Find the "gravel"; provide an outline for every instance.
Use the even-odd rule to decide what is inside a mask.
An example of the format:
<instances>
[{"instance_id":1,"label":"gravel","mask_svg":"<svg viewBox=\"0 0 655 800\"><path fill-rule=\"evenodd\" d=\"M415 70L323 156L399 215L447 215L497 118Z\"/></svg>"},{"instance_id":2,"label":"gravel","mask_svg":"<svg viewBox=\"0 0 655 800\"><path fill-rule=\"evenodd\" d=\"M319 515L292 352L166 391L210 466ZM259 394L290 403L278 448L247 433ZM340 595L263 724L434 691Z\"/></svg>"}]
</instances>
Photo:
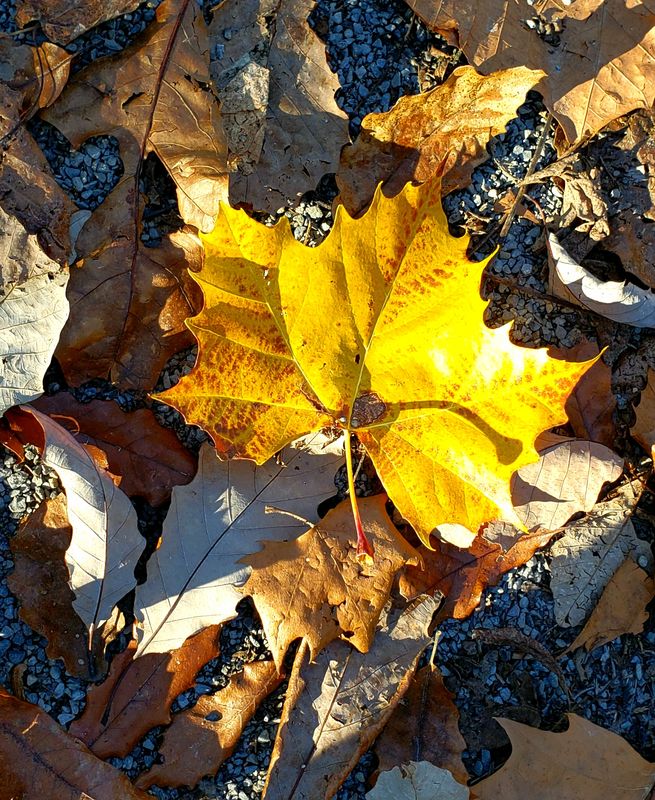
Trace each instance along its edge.
<instances>
[{"instance_id":1,"label":"gravel","mask_svg":"<svg viewBox=\"0 0 655 800\"><path fill-rule=\"evenodd\" d=\"M448 621L441 626L436 659L461 713L461 727L468 745L464 761L474 780L490 772L507 753L507 739L492 717L504 716L555 729L570 710L624 736L644 757L655 760L655 624L649 620L642 636L624 636L588 654L579 651L559 657L560 675L534 657L518 652L513 644L493 644L475 632L508 627L532 638L557 657L576 638L579 628L561 629L554 622L547 553L538 553L530 562L506 575L498 586L486 591L479 609L467 621ZM426 29L401 0L318 0L310 21L326 43L329 62L342 82L337 102L348 113L354 137L365 114L389 109L398 97L436 83L436 45L457 60L457 54ZM47 659L44 640L19 620L17 604L5 581L13 566L8 543L21 517L35 509L41 499L59 492L57 479L43 467L36 452L29 448L23 465L5 450L0 456L0 685L22 689L27 700L35 702L65 726L83 710L87 685L67 674L60 662ZM497 326L513 320L512 338L523 345L574 345L589 329L583 315L541 297L547 290L542 229L526 220L516 218L490 269L488 323ZM548 120L539 96L531 93L504 135L495 138L489 148L492 158L474 171L471 185L444 200L452 231L467 227L475 232L472 257L481 258L492 250L498 237L485 235L497 229L502 216L496 201L524 175ZM264 703L246 729L235 753L216 774L192 789L152 789L152 795L169 800L212 798L249 800L260 796L284 696L284 685ZM123 174L117 142L109 136L92 137L76 153L54 128L35 119L30 125L58 180L80 209L94 210L105 198ZM248 600L241 603L238 616L221 634L222 653L201 671L194 687L176 699L174 710L190 706L199 694L220 689L244 661L268 657L264 634ZM609 359L615 367L613 381L619 404L617 419L624 427L630 420L633 400L649 366L655 366L655 343L646 334L622 331L610 344ZM101 56L121 51L152 20L157 3L145 2L135 12L97 27L67 47L78 55L76 69ZM297 240L316 246L331 228L335 176L327 175L297 206L259 217L269 224L283 214L288 217ZM162 233L179 225L170 181L155 158L144 171L143 191L149 199L144 221L143 242L155 246ZM71 390L78 400L115 399L126 412L150 403L141 392L120 392L105 381L97 380ZM162 728L149 732L126 758L111 761L132 778L155 762ZM207 437L166 405L152 404L160 423L170 426L187 446L196 450ZM376 759L367 752L339 792L340 800L362 800ZM194 347L172 358L161 376L158 389L173 386L195 361ZM141 533L153 545L159 534L164 511L137 502ZM551 184L528 189L550 220L561 207L561 192ZM13 2L0 1L0 30L15 30ZM68 388L55 363L46 377L45 388L51 393ZM651 509L647 506L636 516L641 535L652 540ZM537 169L556 159L549 132ZM616 208L621 207L621 194L614 184L607 189ZM24 35L25 41L40 41L39 30Z\"/></svg>"}]
</instances>

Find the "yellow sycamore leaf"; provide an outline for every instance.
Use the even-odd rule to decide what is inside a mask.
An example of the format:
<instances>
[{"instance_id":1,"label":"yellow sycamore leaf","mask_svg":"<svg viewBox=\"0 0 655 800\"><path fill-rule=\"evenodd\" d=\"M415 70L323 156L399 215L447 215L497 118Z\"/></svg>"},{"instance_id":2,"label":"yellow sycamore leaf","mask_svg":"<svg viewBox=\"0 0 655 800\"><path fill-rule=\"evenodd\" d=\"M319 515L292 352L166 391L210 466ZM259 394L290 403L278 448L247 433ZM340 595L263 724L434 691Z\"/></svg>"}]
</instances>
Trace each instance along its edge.
<instances>
[{"instance_id":1,"label":"yellow sycamore leaf","mask_svg":"<svg viewBox=\"0 0 655 800\"><path fill-rule=\"evenodd\" d=\"M311 249L294 240L286 218L270 229L237 210L222 206L214 232L203 237L206 254L204 269L192 275L204 292L204 311L186 322L200 344L197 362L191 373L157 398L180 410L188 422L199 425L211 435L221 456L250 458L261 464L294 438L327 425L337 425L358 436L371 457L388 494L425 543L441 524L454 522L476 533L481 523L500 516L515 521L509 490L510 475L538 457L533 444L538 433L565 421L564 403L574 385L589 365L553 360L544 349L530 350L511 344L507 326L492 331L482 322L486 302L479 297L480 275L487 262L470 262L466 256L468 237L452 238L441 205L438 178L418 186L407 185L396 197L386 198L378 188L368 212L354 220L339 206L331 233L320 246ZM463 547L471 540L446 529L441 536Z\"/></svg>"}]
</instances>

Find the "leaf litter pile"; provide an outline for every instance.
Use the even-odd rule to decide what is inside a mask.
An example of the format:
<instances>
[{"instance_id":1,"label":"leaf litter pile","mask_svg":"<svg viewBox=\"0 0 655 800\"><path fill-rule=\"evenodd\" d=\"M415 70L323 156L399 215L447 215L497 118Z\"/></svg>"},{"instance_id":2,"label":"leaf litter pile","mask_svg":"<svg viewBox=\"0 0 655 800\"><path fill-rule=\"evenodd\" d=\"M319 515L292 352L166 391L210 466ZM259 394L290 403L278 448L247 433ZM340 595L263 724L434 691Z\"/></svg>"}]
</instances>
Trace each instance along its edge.
<instances>
[{"instance_id":1,"label":"leaf litter pile","mask_svg":"<svg viewBox=\"0 0 655 800\"><path fill-rule=\"evenodd\" d=\"M20 0L2 12L1 130L0 393L3 486L0 495L0 798L331 798L647 798L655 785L655 632L649 613L653 595L655 399L655 117L655 13L645 1L499 2L252 0L78 3Z\"/></svg>"}]
</instances>

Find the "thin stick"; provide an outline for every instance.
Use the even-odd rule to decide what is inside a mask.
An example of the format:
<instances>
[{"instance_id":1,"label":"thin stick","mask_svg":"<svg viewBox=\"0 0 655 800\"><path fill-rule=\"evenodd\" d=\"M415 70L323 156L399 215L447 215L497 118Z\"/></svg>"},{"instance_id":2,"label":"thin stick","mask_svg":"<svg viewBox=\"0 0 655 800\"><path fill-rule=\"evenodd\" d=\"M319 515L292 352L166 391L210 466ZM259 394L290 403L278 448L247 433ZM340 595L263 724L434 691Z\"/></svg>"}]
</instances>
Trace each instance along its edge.
<instances>
[{"instance_id":1,"label":"thin stick","mask_svg":"<svg viewBox=\"0 0 655 800\"><path fill-rule=\"evenodd\" d=\"M266 505L264 509L265 514L272 514L277 513L289 516L299 521L308 526L308 528L312 528L315 525L305 518L290 511L273 506Z\"/></svg>"}]
</instances>

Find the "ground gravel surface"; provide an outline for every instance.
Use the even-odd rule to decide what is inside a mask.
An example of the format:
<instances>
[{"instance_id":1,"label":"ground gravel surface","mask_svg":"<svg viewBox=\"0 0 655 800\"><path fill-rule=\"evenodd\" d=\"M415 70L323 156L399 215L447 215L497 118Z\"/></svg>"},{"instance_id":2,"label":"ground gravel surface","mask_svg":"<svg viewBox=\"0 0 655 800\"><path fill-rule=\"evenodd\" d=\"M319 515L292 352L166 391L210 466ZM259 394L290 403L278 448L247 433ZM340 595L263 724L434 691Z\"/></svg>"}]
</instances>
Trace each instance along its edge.
<instances>
[{"instance_id":1,"label":"ground gravel surface","mask_svg":"<svg viewBox=\"0 0 655 800\"><path fill-rule=\"evenodd\" d=\"M580 651L559 658L560 673L509 643L491 642L480 631L511 628L537 641L556 657L573 641L580 628L560 629L555 622L549 583L549 556L547 550L507 575L498 586L487 591L478 610L465 622L449 621L441 625L436 661L460 709L462 730L468 745L464 761L474 779L485 775L507 755L507 739L492 717L503 716L555 729L570 710L624 736L645 757L655 761L655 625L650 619L642 636L624 636L588 654ZM445 208L454 231L464 226L480 234L473 239L473 255L480 258L501 244L486 288L490 301L488 320L493 326L513 321L512 338L523 345L574 345L589 328L580 312L552 303L547 294L543 237L539 226L517 218L505 239L499 243L497 199L524 174L542 138L549 118L537 94L531 94L506 131L489 146L493 157L475 171L470 187L446 197ZM339 103L350 118L352 136L356 136L366 113L387 110L402 95L415 93L434 84L434 45L450 51L418 21L401 0L318 0L310 20L325 42L330 65L340 78ZM25 695L66 727L84 708L87 685L67 674L60 662L47 659L44 640L19 620L16 602L5 582L13 567L9 544L20 519L59 491L57 478L44 467L35 451L28 449L24 465L6 451L0 454L0 684L10 687L20 664ZM236 752L216 774L192 789L151 789L152 795L169 800L212 798L249 800L260 796L284 696L284 684L260 709L245 731ZM81 209L92 210L100 204L122 176L122 165L116 141L109 137L93 137L76 153L54 128L35 120L30 126L62 186ZM221 655L200 672L195 687L177 698L173 710L186 709L199 694L221 689L245 661L267 657L267 647L260 624L248 601L242 602L238 618L223 629ZM630 422L633 402L655 351L646 334L634 332L611 344L619 425ZM125 47L152 20L156 2L146 2L133 13L101 25L70 44L67 49L79 54L76 68ZM298 239L312 245L321 241L332 225L331 203L337 190L330 174L296 206L262 218L269 223L285 213ZM147 206L144 242L155 244L162 233L179 225L172 186L160 164L153 159L145 173L143 190L157 199ZM119 392L104 380L69 388L55 363L46 377L46 392L72 391L79 400L115 399L127 412L151 402L139 392ZM155 728L125 758L111 761L133 778L156 760L161 731ZM160 422L173 428L186 445L195 451L206 437L168 406L153 404ZM364 799L367 778L376 765L373 755L365 755L337 796L342 800ZM173 357L160 377L159 388L168 388L190 369L196 356L193 348ZM137 502L141 532L153 545L158 537L165 510ZM562 196L552 184L530 189L548 219L558 212ZM637 514L638 533L649 542L653 540L653 509L645 502ZM14 31L14 5L6 0L0 3L0 30ZM556 157L547 131L537 169ZM591 145L589 154L612 145L611 137ZM28 41L39 38L39 31L24 35Z\"/></svg>"}]
</instances>

